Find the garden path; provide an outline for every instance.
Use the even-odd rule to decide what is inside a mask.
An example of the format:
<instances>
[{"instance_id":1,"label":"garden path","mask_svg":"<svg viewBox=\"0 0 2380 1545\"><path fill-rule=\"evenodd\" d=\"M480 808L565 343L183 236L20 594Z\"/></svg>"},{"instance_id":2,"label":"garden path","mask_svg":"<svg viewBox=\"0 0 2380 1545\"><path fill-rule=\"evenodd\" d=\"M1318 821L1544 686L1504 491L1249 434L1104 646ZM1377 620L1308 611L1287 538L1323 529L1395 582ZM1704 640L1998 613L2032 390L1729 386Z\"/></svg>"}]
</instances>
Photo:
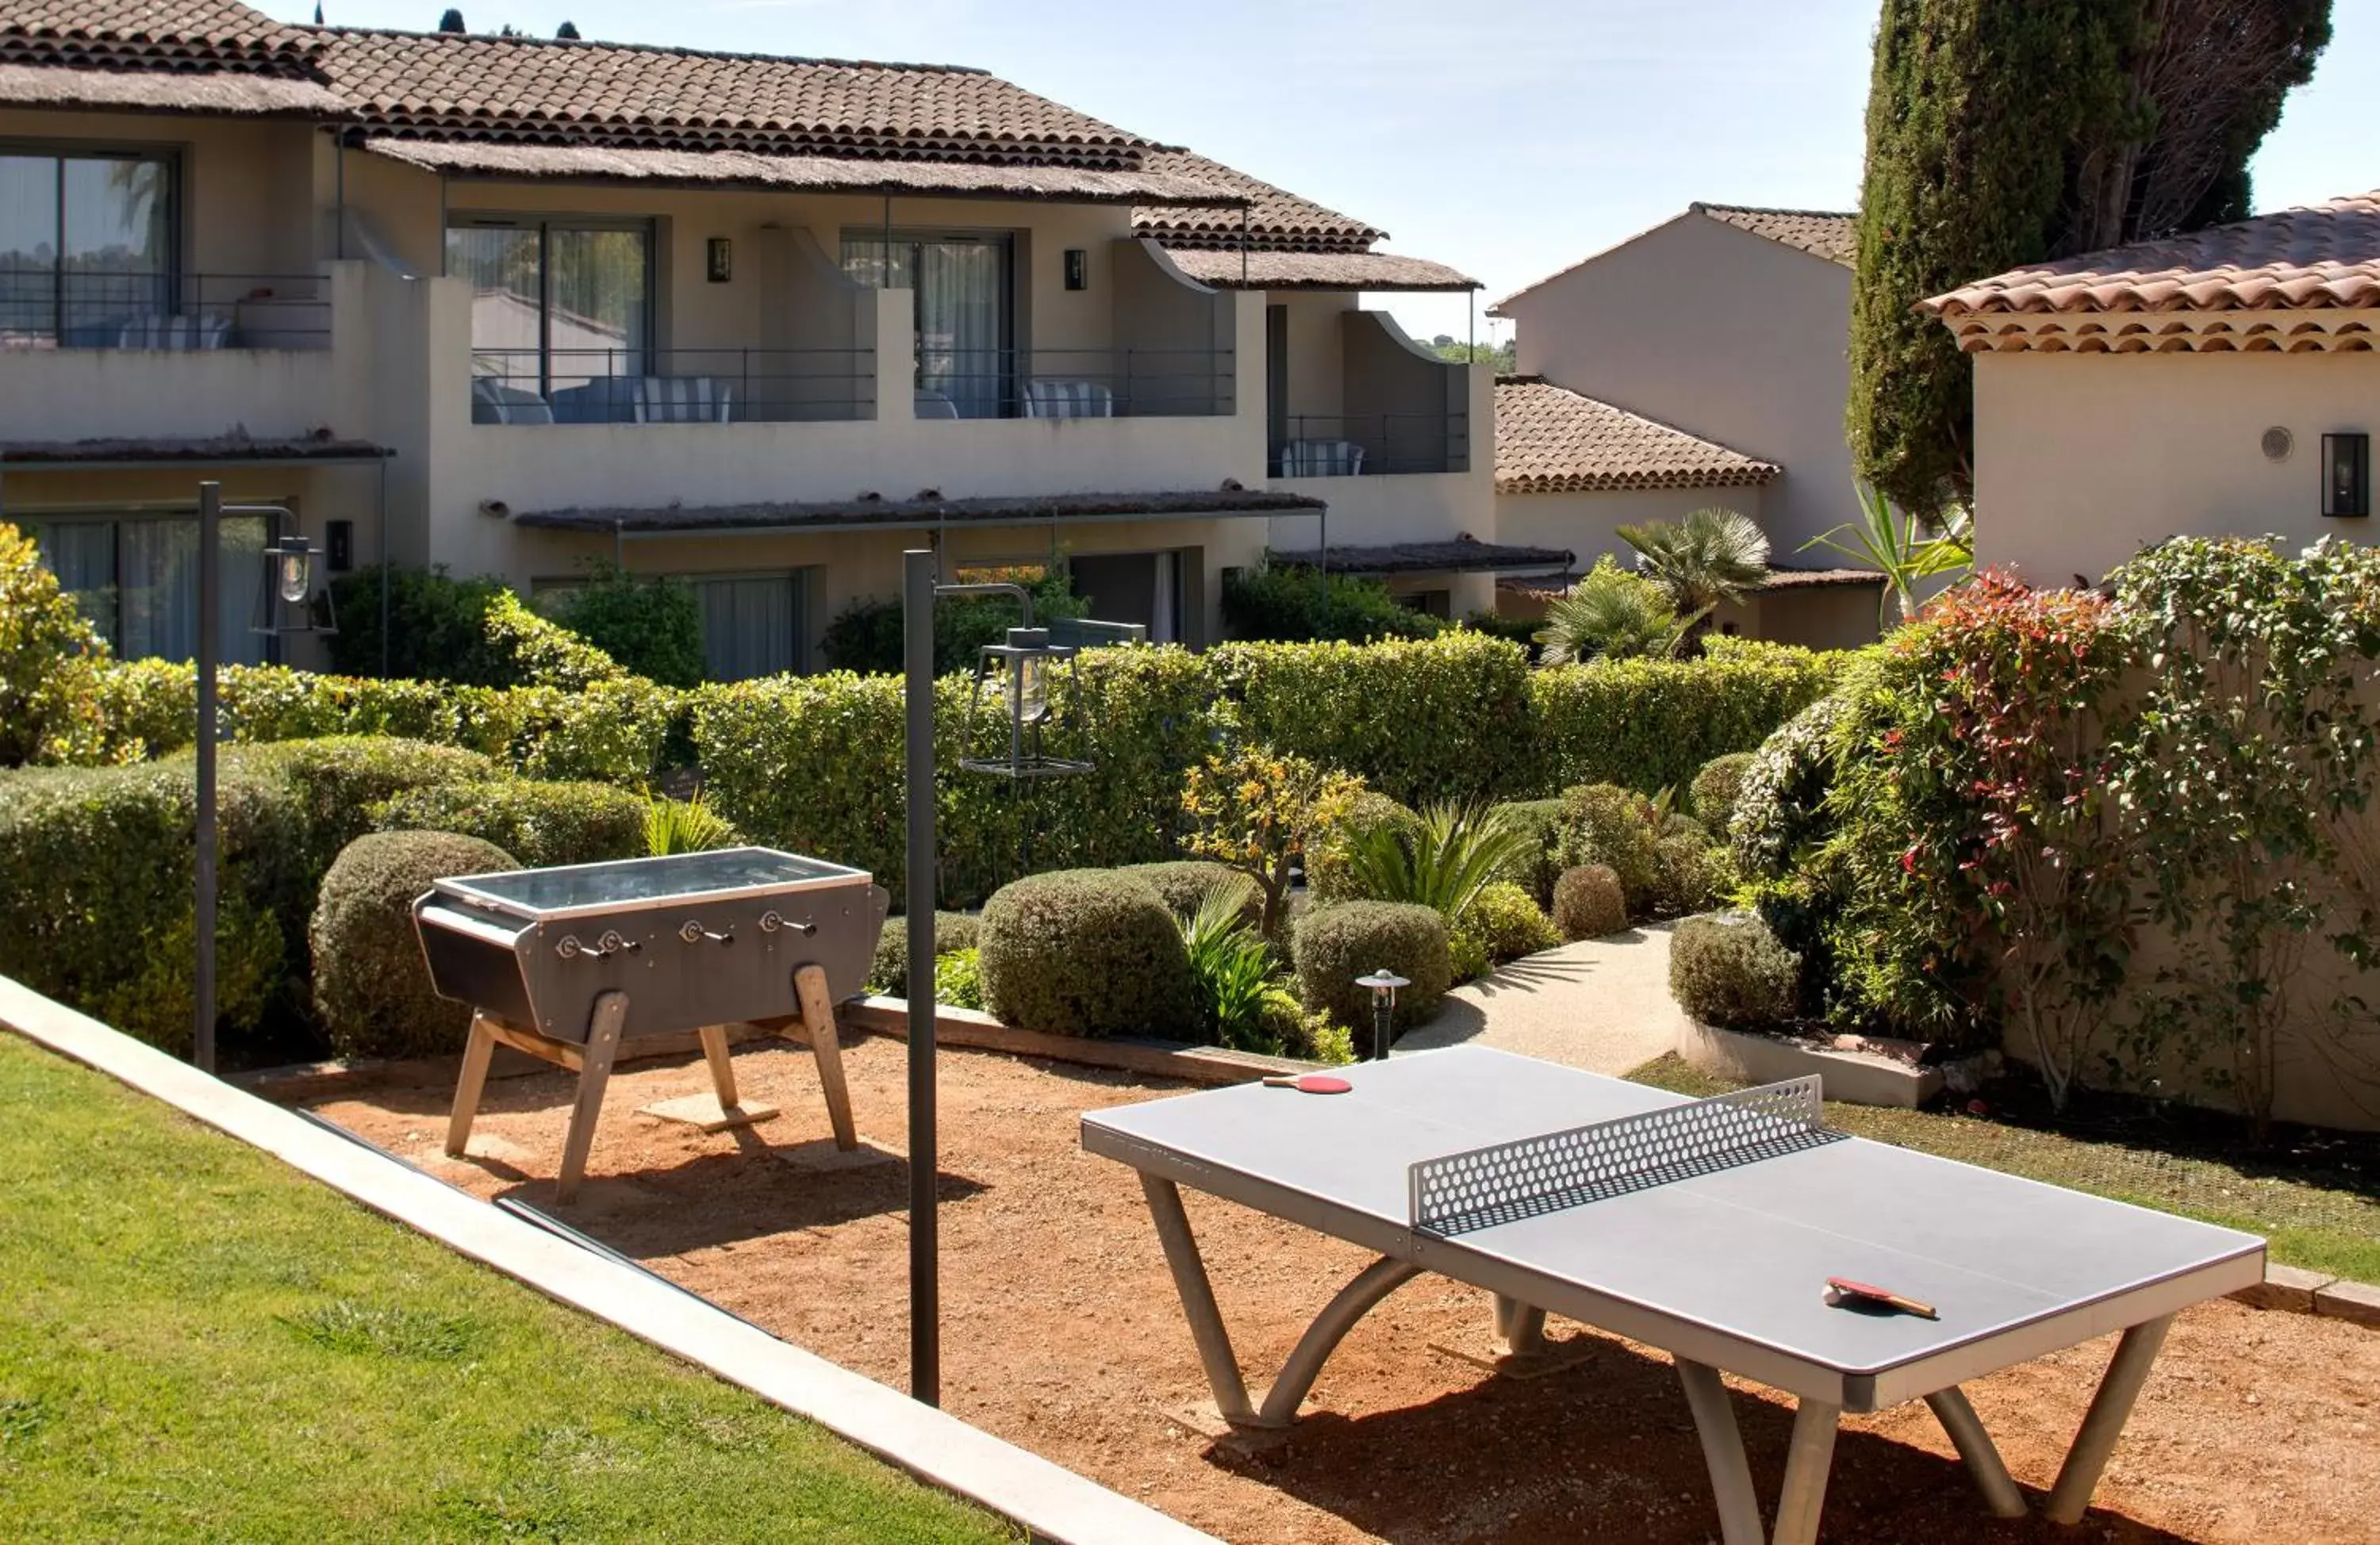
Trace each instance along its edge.
<instances>
[{"instance_id":1,"label":"garden path","mask_svg":"<svg viewBox=\"0 0 2380 1545\"><path fill-rule=\"evenodd\" d=\"M1621 1075L1671 1051L1682 1015L1668 990L1671 923L1645 925L1600 939L1579 941L1519 960L1451 992L1436 1016L1398 1039L1398 1050L1418 1050L1475 1043L1601 1073Z\"/></svg>"}]
</instances>

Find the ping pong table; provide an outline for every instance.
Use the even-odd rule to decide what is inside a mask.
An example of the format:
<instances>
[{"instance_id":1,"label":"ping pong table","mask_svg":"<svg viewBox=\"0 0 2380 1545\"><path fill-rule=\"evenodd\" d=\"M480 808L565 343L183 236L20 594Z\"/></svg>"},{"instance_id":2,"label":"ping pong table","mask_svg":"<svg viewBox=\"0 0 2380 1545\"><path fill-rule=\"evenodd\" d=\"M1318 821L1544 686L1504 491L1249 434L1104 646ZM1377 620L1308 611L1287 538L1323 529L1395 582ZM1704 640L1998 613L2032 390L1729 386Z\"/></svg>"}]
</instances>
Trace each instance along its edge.
<instances>
[{"instance_id":1,"label":"ping pong table","mask_svg":"<svg viewBox=\"0 0 2380 1545\"><path fill-rule=\"evenodd\" d=\"M2177 1311L2262 1281L2265 1242L2254 1237L1842 1134L1827 1128L1815 1077L1700 1100L1488 1048L1457 1046L1342 1069L1352 1088L1330 1095L1251 1083L1088 1113L1080 1119L1083 1148L1137 1169L1217 1407L1235 1428L1287 1428L1332 1349L1366 1311L1424 1271L1490 1290L1498 1333L1516 1353L1539 1346L1548 1311L1668 1351L1675 1361L1711 1477L1726 1545L1807 1545L1815 1539L1840 1415L1925 1399L1996 1515L2023 1516L2026 1503L1960 1385L2112 1332L2123 1334L2046 1503L2049 1518L2079 1522ZM1318 1313L1261 1399L1251 1399L1179 1195L1183 1184L1378 1252ZM1721 1370L1793 1394L1797 1403L1773 1534L1767 1534ZM1879 1285L1936 1310L1938 1319L1828 1299L1832 1276Z\"/></svg>"}]
</instances>

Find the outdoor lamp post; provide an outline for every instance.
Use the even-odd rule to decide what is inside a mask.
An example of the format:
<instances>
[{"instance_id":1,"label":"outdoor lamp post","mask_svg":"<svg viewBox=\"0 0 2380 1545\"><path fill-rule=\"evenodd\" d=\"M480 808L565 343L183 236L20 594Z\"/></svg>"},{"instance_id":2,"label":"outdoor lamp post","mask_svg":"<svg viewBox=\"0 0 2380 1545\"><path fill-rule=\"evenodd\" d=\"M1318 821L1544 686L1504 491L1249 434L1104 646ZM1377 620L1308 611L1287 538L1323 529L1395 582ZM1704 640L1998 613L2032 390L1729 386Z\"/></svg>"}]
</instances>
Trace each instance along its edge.
<instances>
[{"instance_id":1,"label":"outdoor lamp post","mask_svg":"<svg viewBox=\"0 0 2380 1545\"><path fill-rule=\"evenodd\" d=\"M1354 979L1355 984L1368 988L1371 992L1374 1010L1374 1041L1370 1060L1386 1060L1390 1056L1393 1035L1392 1023L1397 990L1411 984L1408 981L1381 966L1371 974Z\"/></svg>"},{"instance_id":2,"label":"outdoor lamp post","mask_svg":"<svg viewBox=\"0 0 2380 1545\"><path fill-rule=\"evenodd\" d=\"M280 506L225 506L218 480L200 483L198 561L199 619L194 651L197 717L195 747L194 1064L211 1073L216 1067L217 777L219 627L221 622L220 528L224 515L265 516L279 524L295 525L290 512ZM315 626L307 590L312 580L312 550L302 537L290 537L267 549L252 632L273 636L307 632L333 632L334 626ZM327 611L330 600L326 590L320 597Z\"/></svg>"},{"instance_id":3,"label":"outdoor lamp post","mask_svg":"<svg viewBox=\"0 0 2380 1545\"><path fill-rule=\"evenodd\" d=\"M907 989L907 1066L909 1184L910 1394L922 1404L939 1406L939 1267L935 1005L932 979L936 892L933 627L935 601L941 597L1007 595L1018 600L1023 624L980 651L967 711L970 740L978 711L997 701L1007 718L1008 754L1005 757L961 759L962 769L1021 779L1087 772L1091 763L1047 756L1041 736L1054 711L1050 693L1055 670L1073 671L1075 648L1050 644L1048 630L1033 627L1032 596L1022 585L1005 583L939 584L936 551L927 548L904 553L905 819L905 900L909 978Z\"/></svg>"}]
</instances>

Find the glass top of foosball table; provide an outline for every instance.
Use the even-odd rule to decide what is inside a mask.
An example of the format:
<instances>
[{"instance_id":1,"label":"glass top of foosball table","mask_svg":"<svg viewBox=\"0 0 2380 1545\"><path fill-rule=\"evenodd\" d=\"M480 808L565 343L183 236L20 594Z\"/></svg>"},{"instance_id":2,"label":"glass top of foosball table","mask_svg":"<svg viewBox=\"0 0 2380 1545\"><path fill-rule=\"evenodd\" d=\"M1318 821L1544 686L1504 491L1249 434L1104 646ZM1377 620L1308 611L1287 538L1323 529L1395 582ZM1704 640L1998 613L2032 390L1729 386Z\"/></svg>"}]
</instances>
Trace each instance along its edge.
<instances>
[{"instance_id":1,"label":"glass top of foosball table","mask_svg":"<svg viewBox=\"0 0 2380 1545\"><path fill-rule=\"evenodd\" d=\"M436 881L439 892L516 915L549 918L793 891L870 881L867 873L817 859L756 847L739 847L701 852L455 877Z\"/></svg>"}]
</instances>

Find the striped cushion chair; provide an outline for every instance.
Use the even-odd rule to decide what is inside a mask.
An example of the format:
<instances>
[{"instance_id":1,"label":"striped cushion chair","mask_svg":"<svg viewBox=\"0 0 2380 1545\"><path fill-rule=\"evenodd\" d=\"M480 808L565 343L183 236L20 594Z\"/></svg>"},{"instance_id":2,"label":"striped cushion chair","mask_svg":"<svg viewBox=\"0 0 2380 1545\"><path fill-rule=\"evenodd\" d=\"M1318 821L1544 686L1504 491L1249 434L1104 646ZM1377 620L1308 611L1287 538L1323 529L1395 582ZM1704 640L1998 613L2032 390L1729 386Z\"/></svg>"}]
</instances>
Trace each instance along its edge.
<instances>
[{"instance_id":1,"label":"striped cushion chair","mask_svg":"<svg viewBox=\"0 0 2380 1545\"><path fill-rule=\"evenodd\" d=\"M537 392L482 377L473 379L473 422L504 424L552 424L556 421L553 409Z\"/></svg>"},{"instance_id":2,"label":"striped cushion chair","mask_svg":"<svg viewBox=\"0 0 2380 1545\"><path fill-rule=\"evenodd\" d=\"M1282 450L1281 476L1286 477L1354 476L1361 473L1365 453L1363 446L1345 440L1300 440L1289 441Z\"/></svg>"},{"instance_id":3,"label":"striped cushion chair","mask_svg":"<svg viewBox=\"0 0 2380 1545\"><path fill-rule=\"evenodd\" d=\"M1095 380L1038 380L1026 382L1026 405L1029 418L1114 417L1112 393L1107 386Z\"/></svg>"},{"instance_id":4,"label":"striped cushion chair","mask_svg":"<svg viewBox=\"0 0 2380 1545\"><path fill-rule=\"evenodd\" d=\"M733 387L710 377L646 377L638 378L634 392L635 420L640 423L728 423L731 416Z\"/></svg>"},{"instance_id":5,"label":"striped cushion chair","mask_svg":"<svg viewBox=\"0 0 2380 1545\"><path fill-rule=\"evenodd\" d=\"M188 352L217 350L225 346L232 324L227 315L173 316L158 314L137 317L123 323L116 344L122 348Z\"/></svg>"}]
</instances>

